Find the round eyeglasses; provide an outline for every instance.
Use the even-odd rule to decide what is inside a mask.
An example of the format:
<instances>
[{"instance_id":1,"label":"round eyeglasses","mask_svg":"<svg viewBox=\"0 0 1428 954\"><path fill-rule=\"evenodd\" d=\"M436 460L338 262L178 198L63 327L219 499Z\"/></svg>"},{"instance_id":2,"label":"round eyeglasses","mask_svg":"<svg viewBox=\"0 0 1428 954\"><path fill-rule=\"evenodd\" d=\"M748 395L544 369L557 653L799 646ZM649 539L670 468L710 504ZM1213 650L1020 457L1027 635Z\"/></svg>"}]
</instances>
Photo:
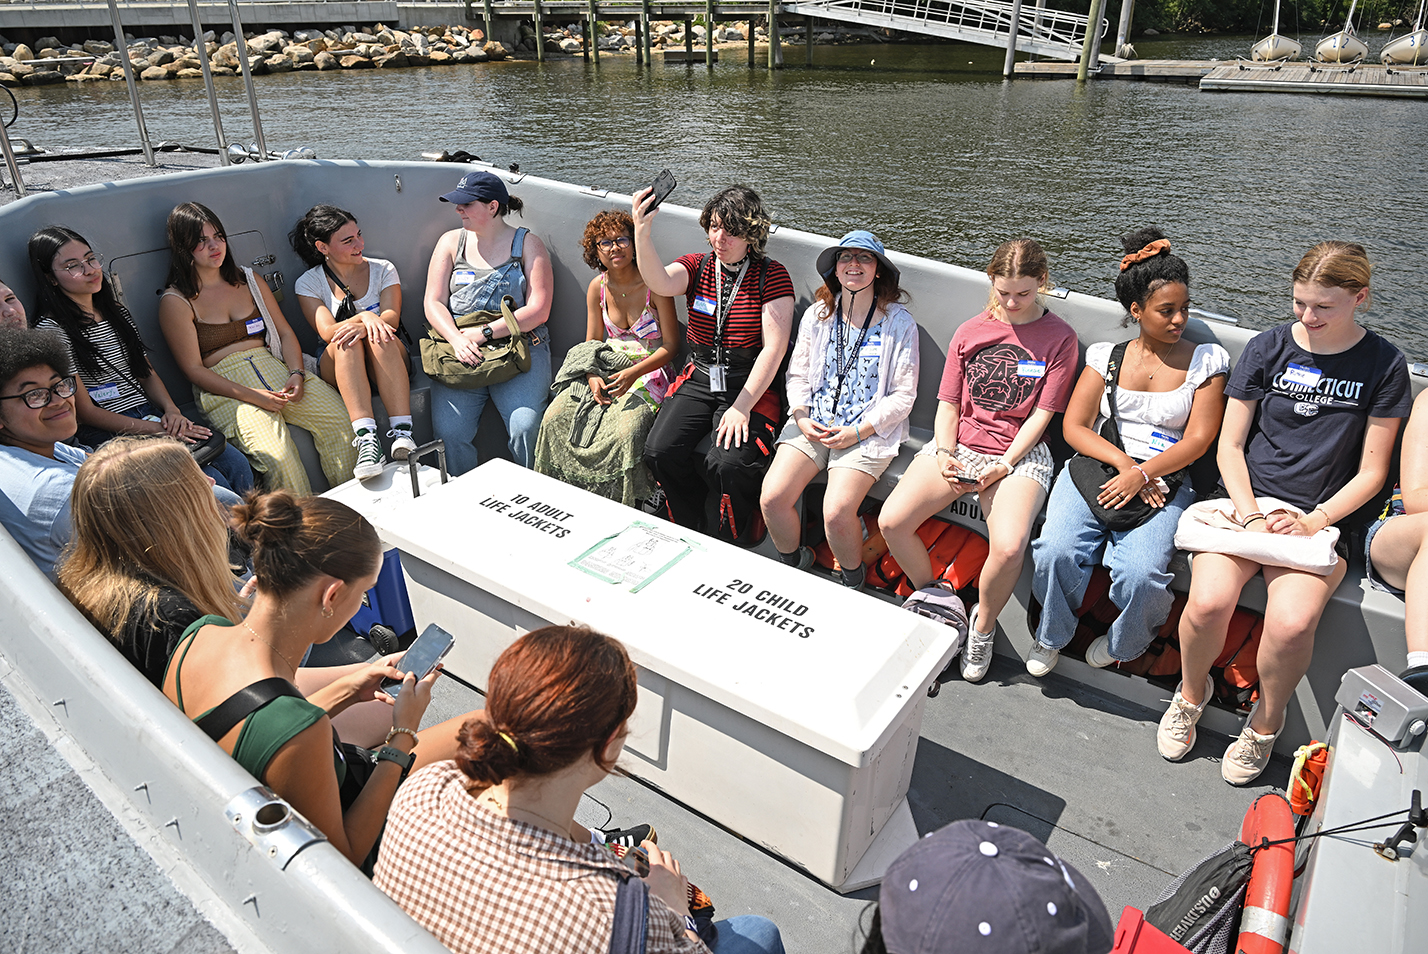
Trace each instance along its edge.
<instances>
[{"instance_id":1,"label":"round eyeglasses","mask_svg":"<svg viewBox=\"0 0 1428 954\"><path fill-rule=\"evenodd\" d=\"M92 252L81 260L63 263L58 266L73 277L79 277L87 271L101 271L103 267L103 258L97 253Z\"/></svg>"},{"instance_id":2,"label":"round eyeglasses","mask_svg":"<svg viewBox=\"0 0 1428 954\"><path fill-rule=\"evenodd\" d=\"M38 410L48 406L56 396L66 400L76 393L76 380L73 375L62 379L51 386L31 389L18 394L0 396L0 400L17 399L22 399L29 408Z\"/></svg>"},{"instance_id":3,"label":"round eyeglasses","mask_svg":"<svg viewBox=\"0 0 1428 954\"><path fill-rule=\"evenodd\" d=\"M595 243L599 249L605 251L609 251L616 248L628 248L632 243L632 239L627 234L599 240Z\"/></svg>"}]
</instances>

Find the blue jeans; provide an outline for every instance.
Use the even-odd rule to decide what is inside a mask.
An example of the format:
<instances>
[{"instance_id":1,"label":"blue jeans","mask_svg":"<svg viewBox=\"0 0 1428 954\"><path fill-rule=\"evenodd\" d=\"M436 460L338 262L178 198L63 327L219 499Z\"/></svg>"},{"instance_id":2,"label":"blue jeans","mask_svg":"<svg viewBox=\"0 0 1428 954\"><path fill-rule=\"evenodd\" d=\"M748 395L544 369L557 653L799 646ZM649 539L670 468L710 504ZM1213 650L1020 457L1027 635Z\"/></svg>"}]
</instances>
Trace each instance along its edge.
<instances>
[{"instance_id":1,"label":"blue jeans","mask_svg":"<svg viewBox=\"0 0 1428 954\"><path fill-rule=\"evenodd\" d=\"M1076 615L1097 561L1111 572L1110 600L1122 610L1109 629L1109 653L1119 661L1129 661L1142 655L1166 620L1173 602L1168 565L1174 550L1174 535L1182 512L1194 501L1193 489L1186 480L1173 499L1138 528L1112 532L1095 517L1064 467L1050 494L1045 522L1032 547L1034 566L1032 592L1043 607L1036 638L1041 645L1060 650L1072 640L1077 623Z\"/></svg>"},{"instance_id":2,"label":"blue jeans","mask_svg":"<svg viewBox=\"0 0 1428 954\"><path fill-rule=\"evenodd\" d=\"M766 918L754 915L741 915L714 923L719 935L709 949L716 954L784 954L784 948L779 930L773 922Z\"/></svg>"},{"instance_id":3,"label":"blue jeans","mask_svg":"<svg viewBox=\"0 0 1428 954\"><path fill-rule=\"evenodd\" d=\"M241 496L254 487L253 473L245 455L233 443L228 443L218 457L201 469L214 480L217 486L230 490ZM119 435L87 425L81 425L77 437L81 443L94 449ZM135 419L141 419L148 415L162 416L158 408L149 403L118 414ZM198 420L195 422L208 426L206 421Z\"/></svg>"},{"instance_id":4,"label":"blue jeans","mask_svg":"<svg viewBox=\"0 0 1428 954\"><path fill-rule=\"evenodd\" d=\"M533 466L536 441L552 381L552 363L548 330L543 326L536 330L537 340L531 349L532 361L530 370L500 384L472 389L451 388L435 381L431 384L431 410L435 437L445 442L448 470L453 477L474 469L480 461L473 443L480 419L488 400L493 400L506 428L511 456L516 463L528 468Z\"/></svg>"}]
</instances>

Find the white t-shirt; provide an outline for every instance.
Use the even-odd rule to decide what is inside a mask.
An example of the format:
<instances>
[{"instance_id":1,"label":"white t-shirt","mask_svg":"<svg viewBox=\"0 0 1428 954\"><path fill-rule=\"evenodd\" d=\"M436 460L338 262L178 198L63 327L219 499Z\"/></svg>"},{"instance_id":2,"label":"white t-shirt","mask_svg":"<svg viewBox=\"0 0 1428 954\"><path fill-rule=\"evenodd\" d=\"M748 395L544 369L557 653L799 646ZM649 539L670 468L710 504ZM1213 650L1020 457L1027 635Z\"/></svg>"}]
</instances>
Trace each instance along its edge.
<instances>
[{"instance_id":1,"label":"white t-shirt","mask_svg":"<svg viewBox=\"0 0 1428 954\"><path fill-rule=\"evenodd\" d=\"M369 279L366 292L356 302L358 309L380 313L380 295L385 288L401 284L397 271L389 261L368 257ZM335 315L339 304L322 266L318 265L303 273L297 280L294 287L296 294L316 299Z\"/></svg>"},{"instance_id":2,"label":"white t-shirt","mask_svg":"<svg viewBox=\"0 0 1428 954\"><path fill-rule=\"evenodd\" d=\"M1149 392L1129 390L1118 384L1116 416L1124 451L1134 459L1145 460L1167 450L1182 437L1189 418L1196 389L1212 376L1229 373L1230 360L1227 350L1216 344L1199 344L1195 349L1183 384L1177 389L1166 392ZM1113 342L1099 342L1087 347L1086 364L1105 377ZM1111 411L1104 390L1093 430L1098 432Z\"/></svg>"}]
</instances>

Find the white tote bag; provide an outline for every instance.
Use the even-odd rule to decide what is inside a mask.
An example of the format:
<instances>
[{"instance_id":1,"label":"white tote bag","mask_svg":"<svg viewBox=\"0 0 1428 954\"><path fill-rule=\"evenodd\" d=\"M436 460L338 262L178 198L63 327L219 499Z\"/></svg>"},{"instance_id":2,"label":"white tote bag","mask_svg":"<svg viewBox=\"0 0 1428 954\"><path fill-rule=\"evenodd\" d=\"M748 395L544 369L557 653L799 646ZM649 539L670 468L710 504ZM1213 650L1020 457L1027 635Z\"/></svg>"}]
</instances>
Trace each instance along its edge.
<instances>
[{"instance_id":1,"label":"white tote bag","mask_svg":"<svg viewBox=\"0 0 1428 954\"><path fill-rule=\"evenodd\" d=\"M1243 558L1265 565L1284 567L1327 576L1340 559L1335 549L1340 537L1339 529L1331 525L1310 536L1295 535L1246 530L1235 519L1235 506L1229 498L1221 498L1193 504L1181 516L1175 535L1175 547L1192 552L1215 552ZM1261 496L1255 498L1266 514L1287 510L1297 516L1305 515L1301 509L1276 498Z\"/></svg>"}]
</instances>

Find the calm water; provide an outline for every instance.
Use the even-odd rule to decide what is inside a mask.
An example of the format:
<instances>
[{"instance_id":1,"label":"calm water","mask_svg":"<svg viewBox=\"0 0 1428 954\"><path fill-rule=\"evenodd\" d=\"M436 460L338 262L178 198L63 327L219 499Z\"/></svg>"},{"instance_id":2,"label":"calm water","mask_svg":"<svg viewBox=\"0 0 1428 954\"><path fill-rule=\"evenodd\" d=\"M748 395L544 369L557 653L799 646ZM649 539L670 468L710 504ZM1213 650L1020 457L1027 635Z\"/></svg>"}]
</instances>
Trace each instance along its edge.
<instances>
[{"instance_id":1,"label":"calm water","mask_svg":"<svg viewBox=\"0 0 1428 954\"><path fill-rule=\"evenodd\" d=\"M1415 210L1428 190L1428 103L1358 98L1200 92L1193 87L1129 82L1002 82L1000 51L968 46L863 45L817 48L814 69L804 68L802 47L788 50L789 69L747 70L742 49L729 50L712 74L703 66L636 67L632 57L603 57L598 69L579 59L381 72L296 73L256 78L265 132L272 148L312 145L322 157L413 159L424 149L461 148L538 175L629 192L669 165L682 181L675 201L696 206L716 188L738 179L756 186L782 224L837 235L852 227L872 227L891 248L979 268L1003 239L1029 233L1048 247L1056 280L1075 290L1109 297L1123 231L1152 222L1165 229L1192 268L1195 304L1261 327L1290 315L1289 271L1309 244L1326 237L1360 241L1377 264L1369 325L1389 334L1412 356L1428 358L1428 334L1417 295L1428 242ZM121 83L18 89L22 116L11 132L54 150L125 146L138 141ZM202 84L141 83L152 138L212 145ZM1142 57L1232 58L1247 51L1252 37L1138 41ZM221 102L230 139L252 136L240 80L220 80Z\"/></svg>"}]
</instances>

